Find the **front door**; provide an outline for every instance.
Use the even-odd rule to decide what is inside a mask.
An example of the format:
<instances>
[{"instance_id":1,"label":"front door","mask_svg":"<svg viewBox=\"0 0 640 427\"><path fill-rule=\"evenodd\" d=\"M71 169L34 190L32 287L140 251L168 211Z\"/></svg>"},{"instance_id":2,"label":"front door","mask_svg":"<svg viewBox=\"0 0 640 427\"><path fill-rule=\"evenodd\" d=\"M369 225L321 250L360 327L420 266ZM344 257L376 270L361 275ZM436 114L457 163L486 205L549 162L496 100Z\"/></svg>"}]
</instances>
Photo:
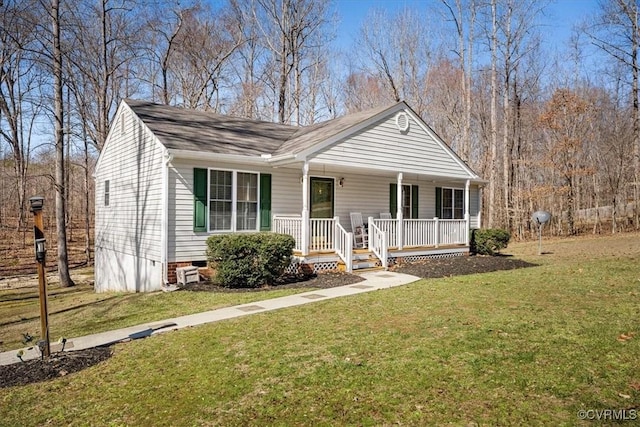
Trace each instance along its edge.
<instances>
[{"instance_id":1,"label":"front door","mask_svg":"<svg viewBox=\"0 0 640 427\"><path fill-rule=\"evenodd\" d=\"M311 177L310 182L310 218L334 218L334 178L325 178Z\"/></svg>"}]
</instances>

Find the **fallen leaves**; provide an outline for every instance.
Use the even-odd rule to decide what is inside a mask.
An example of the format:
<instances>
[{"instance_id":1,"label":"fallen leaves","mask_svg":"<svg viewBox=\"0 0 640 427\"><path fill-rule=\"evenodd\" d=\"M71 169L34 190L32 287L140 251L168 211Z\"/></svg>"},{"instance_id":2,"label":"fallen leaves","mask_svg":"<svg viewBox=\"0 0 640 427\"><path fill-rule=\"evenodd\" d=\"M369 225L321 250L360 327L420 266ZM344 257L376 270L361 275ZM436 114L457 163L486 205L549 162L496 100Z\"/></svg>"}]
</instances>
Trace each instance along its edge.
<instances>
[{"instance_id":1,"label":"fallen leaves","mask_svg":"<svg viewBox=\"0 0 640 427\"><path fill-rule=\"evenodd\" d=\"M625 334L625 333L620 334L617 339L620 342L625 342L632 339L635 335L635 332L629 332Z\"/></svg>"}]
</instances>

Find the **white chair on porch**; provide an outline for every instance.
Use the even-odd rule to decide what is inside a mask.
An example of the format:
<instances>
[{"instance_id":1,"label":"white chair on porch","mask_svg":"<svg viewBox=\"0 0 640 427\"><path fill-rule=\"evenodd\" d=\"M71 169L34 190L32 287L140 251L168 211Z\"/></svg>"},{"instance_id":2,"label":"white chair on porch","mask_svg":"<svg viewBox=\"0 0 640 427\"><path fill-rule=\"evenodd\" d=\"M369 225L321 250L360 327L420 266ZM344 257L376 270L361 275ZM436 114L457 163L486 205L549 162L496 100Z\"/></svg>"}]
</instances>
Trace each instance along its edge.
<instances>
[{"instance_id":1,"label":"white chair on porch","mask_svg":"<svg viewBox=\"0 0 640 427\"><path fill-rule=\"evenodd\" d=\"M364 224L362 214L358 212L351 212L350 215L352 229L353 235L353 240L354 248L366 248L368 245L368 233Z\"/></svg>"},{"instance_id":2,"label":"white chair on porch","mask_svg":"<svg viewBox=\"0 0 640 427\"><path fill-rule=\"evenodd\" d=\"M384 219L388 220L392 219L392 217L391 213L387 212L382 212L384 213L380 213L380 219Z\"/></svg>"}]
</instances>

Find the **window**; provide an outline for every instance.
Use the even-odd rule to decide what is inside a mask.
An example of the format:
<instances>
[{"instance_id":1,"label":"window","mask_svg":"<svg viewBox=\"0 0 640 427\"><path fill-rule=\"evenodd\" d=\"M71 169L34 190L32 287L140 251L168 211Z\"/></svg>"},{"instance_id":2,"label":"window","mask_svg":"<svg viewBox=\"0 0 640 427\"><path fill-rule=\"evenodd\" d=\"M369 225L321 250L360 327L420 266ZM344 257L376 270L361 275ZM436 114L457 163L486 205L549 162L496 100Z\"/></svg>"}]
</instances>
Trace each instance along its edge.
<instances>
[{"instance_id":1,"label":"window","mask_svg":"<svg viewBox=\"0 0 640 427\"><path fill-rule=\"evenodd\" d=\"M258 175L251 173L243 173L237 172L237 203L236 230L257 230L258 201Z\"/></svg>"},{"instance_id":2,"label":"window","mask_svg":"<svg viewBox=\"0 0 640 427\"><path fill-rule=\"evenodd\" d=\"M211 170L209 174L209 229L217 231L231 231L233 199L233 182L233 172L229 171L223 171Z\"/></svg>"},{"instance_id":3,"label":"window","mask_svg":"<svg viewBox=\"0 0 640 427\"><path fill-rule=\"evenodd\" d=\"M416 185L402 185L402 193L401 202L402 214L404 219L417 219L419 215L418 201L419 197L419 187ZM397 184L393 183L390 186L390 201L389 206L391 215L395 219L397 215Z\"/></svg>"},{"instance_id":4,"label":"window","mask_svg":"<svg viewBox=\"0 0 640 427\"><path fill-rule=\"evenodd\" d=\"M258 174L254 173L222 170L209 170L209 231L256 231L258 227Z\"/></svg>"},{"instance_id":5,"label":"window","mask_svg":"<svg viewBox=\"0 0 640 427\"><path fill-rule=\"evenodd\" d=\"M411 219L412 208L412 194L410 185L402 185L402 210L403 218L407 219Z\"/></svg>"},{"instance_id":6,"label":"window","mask_svg":"<svg viewBox=\"0 0 640 427\"><path fill-rule=\"evenodd\" d=\"M442 188L442 204L441 219L464 219L464 190L460 189L446 188Z\"/></svg>"},{"instance_id":7,"label":"window","mask_svg":"<svg viewBox=\"0 0 640 427\"><path fill-rule=\"evenodd\" d=\"M109 180L105 180L104 183L104 206L109 206L110 200L110 182Z\"/></svg>"}]
</instances>

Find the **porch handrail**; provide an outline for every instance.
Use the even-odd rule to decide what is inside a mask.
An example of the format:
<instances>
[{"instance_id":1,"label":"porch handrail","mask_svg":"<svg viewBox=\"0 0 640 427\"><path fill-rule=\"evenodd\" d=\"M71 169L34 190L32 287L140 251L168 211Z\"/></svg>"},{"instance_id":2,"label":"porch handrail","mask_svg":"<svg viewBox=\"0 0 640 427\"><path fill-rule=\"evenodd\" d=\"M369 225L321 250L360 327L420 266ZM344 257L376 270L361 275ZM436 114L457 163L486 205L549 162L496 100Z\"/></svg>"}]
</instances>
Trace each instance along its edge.
<instances>
[{"instance_id":1,"label":"porch handrail","mask_svg":"<svg viewBox=\"0 0 640 427\"><path fill-rule=\"evenodd\" d=\"M345 230L339 222L339 220L336 216L335 220L334 241L334 245L336 252L345 264L347 273L352 273L353 263L353 234Z\"/></svg>"},{"instance_id":2,"label":"porch handrail","mask_svg":"<svg viewBox=\"0 0 640 427\"><path fill-rule=\"evenodd\" d=\"M387 243L389 247L398 247L399 245L397 238L398 237L397 230L398 221L395 219L373 219L373 223L382 231L386 233L387 239Z\"/></svg>"},{"instance_id":3,"label":"porch handrail","mask_svg":"<svg viewBox=\"0 0 640 427\"><path fill-rule=\"evenodd\" d=\"M309 252L326 252L335 250L334 239L334 232L336 220L335 218L312 218L309 220L310 234Z\"/></svg>"},{"instance_id":4,"label":"porch handrail","mask_svg":"<svg viewBox=\"0 0 640 427\"><path fill-rule=\"evenodd\" d=\"M466 235L468 234L467 225L467 221L463 219L439 219L439 240L440 244L464 244L466 241Z\"/></svg>"},{"instance_id":5,"label":"porch handrail","mask_svg":"<svg viewBox=\"0 0 640 427\"><path fill-rule=\"evenodd\" d=\"M388 270L388 254L387 233L377 226L375 219L369 216L369 247L374 254L380 259L385 270Z\"/></svg>"},{"instance_id":6,"label":"porch handrail","mask_svg":"<svg viewBox=\"0 0 640 427\"><path fill-rule=\"evenodd\" d=\"M294 250L298 251L302 251L302 218L298 215L273 215L273 232L278 233L291 235L295 240L295 245Z\"/></svg>"},{"instance_id":7,"label":"porch handrail","mask_svg":"<svg viewBox=\"0 0 640 427\"><path fill-rule=\"evenodd\" d=\"M403 246L438 246L438 240L436 239L438 226L438 221L435 219L404 219L403 235Z\"/></svg>"}]
</instances>

